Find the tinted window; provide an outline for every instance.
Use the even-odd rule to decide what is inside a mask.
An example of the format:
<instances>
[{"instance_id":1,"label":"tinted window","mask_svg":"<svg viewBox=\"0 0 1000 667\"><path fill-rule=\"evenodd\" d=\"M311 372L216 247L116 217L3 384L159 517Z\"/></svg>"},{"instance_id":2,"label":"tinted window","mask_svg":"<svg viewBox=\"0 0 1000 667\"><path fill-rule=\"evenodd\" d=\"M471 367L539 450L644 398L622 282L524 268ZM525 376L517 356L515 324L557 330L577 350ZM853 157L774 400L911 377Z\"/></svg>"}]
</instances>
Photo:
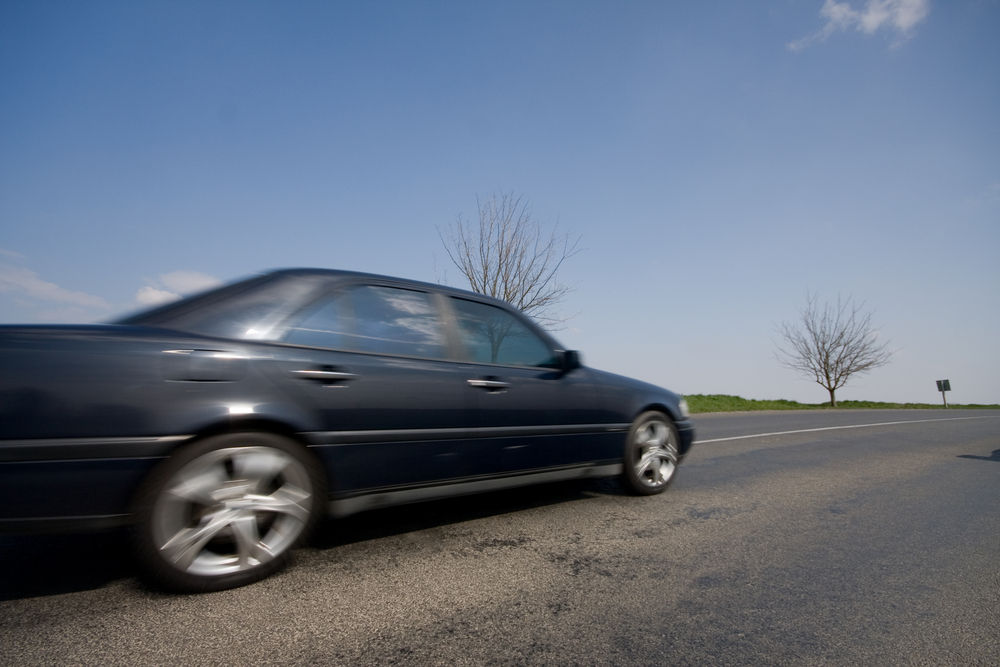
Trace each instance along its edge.
<instances>
[{"instance_id":1,"label":"tinted window","mask_svg":"<svg viewBox=\"0 0 1000 667\"><path fill-rule=\"evenodd\" d=\"M354 349L353 323L345 294L324 299L305 311L302 318L293 323L287 330L282 340L287 343L312 347L336 349Z\"/></svg>"},{"instance_id":2,"label":"tinted window","mask_svg":"<svg viewBox=\"0 0 1000 667\"><path fill-rule=\"evenodd\" d=\"M489 305L452 297L452 303L457 317L460 336L467 352L472 360L481 363L528 366L554 366L553 353L545 342L506 311Z\"/></svg>"},{"instance_id":3,"label":"tinted window","mask_svg":"<svg viewBox=\"0 0 1000 667\"><path fill-rule=\"evenodd\" d=\"M386 354L439 358L446 358L446 345L442 326L435 306L429 294L412 290L375 286L365 286L351 291L357 334L357 348L362 351Z\"/></svg>"},{"instance_id":4,"label":"tinted window","mask_svg":"<svg viewBox=\"0 0 1000 667\"><path fill-rule=\"evenodd\" d=\"M267 339L278 323L293 312L317 285L317 280L292 277L253 279L244 283L225 287L192 299L182 301L122 320L122 324L147 324L218 337L243 339Z\"/></svg>"}]
</instances>

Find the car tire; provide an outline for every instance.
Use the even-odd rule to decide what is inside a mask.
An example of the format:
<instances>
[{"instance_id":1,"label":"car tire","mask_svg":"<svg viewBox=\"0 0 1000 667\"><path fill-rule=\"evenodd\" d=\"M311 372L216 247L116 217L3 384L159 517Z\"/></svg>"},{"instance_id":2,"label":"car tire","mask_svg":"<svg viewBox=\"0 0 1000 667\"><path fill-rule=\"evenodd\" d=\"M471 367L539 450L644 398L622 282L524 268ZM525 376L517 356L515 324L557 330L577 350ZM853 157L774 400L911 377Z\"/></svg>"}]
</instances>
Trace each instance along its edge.
<instances>
[{"instance_id":1,"label":"car tire","mask_svg":"<svg viewBox=\"0 0 1000 667\"><path fill-rule=\"evenodd\" d=\"M669 417L659 411L647 411L637 417L629 430L625 446L624 471L622 478L627 489L639 495L654 495L663 492L675 477L679 460L678 447L679 439L676 427Z\"/></svg>"},{"instance_id":2,"label":"car tire","mask_svg":"<svg viewBox=\"0 0 1000 667\"><path fill-rule=\"evenodd\" d=\"M287 564L293 548L308 538L324 511L325 479L321 465L309 452L291 439L268 433L234 433L205 438L179 450L154 470L136 496L133 537L141 573L155 585L176 591L205 592L237 587L263 579Z\"/></svg>"}]
</instances>

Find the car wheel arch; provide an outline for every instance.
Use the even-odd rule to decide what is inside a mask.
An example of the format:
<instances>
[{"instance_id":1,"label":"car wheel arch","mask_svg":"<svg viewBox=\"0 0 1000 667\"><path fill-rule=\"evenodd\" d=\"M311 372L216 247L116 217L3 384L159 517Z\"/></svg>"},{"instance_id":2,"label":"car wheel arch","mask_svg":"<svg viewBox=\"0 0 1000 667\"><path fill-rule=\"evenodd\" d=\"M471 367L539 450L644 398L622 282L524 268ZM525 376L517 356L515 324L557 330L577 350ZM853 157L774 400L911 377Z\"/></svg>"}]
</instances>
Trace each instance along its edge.
<instances>
[{"instance_id":1,"label":"car wheel arch","mask_svg":"<svg viewBox=\"0 0 1000 667\"><path fill-rule=\"evenodd\" d=\"M652 411L662 413L676 423L681 417L672 409L662 402L652 402L654 403L645 404L641 407L633 412L630 421L633 421L643 413Z\"/></svg>"},{"instance_id":2,"label":"car wheel arch","mask_svg":"<svg viewBox=\"0 0 1000 667\"><path fill-rule=\"evenodd\" d=\"M193 438L188 440L183 444L189 444L212 437L220 435L238 433L257 433L270 434L286 438L295 442L324 469L325 477L325 487L324 491L329 492L331 479L323 461L316 454L302 433L287 423L276 419L268 418L246 417L213 423L198 431Z\"/></svg>"},{"instance_id":3,"label":"car wheel arch","mask_svg":"<svg viewBox=\"0 0 1000 667\"><path fill-rule=\"evenodd\" d=\"M324 472L324 484L323 493L328 493L330 488L330 477L322 461L315 453L300 433L287 424L276 420L252 418L251 419L229 420L210 423L199 429L188 437L178 442L176 446L162 456L161 462L169 459L180 451L204 440L218 436L239 433L257 433L274 435L288 439L298 444L305 453L316 461ZM157 466L153 466L153 470L148 471L138 480L130 491L129 524L134 521L137 506L136 499L145 481Z\"/></svg>"},{"instance_id":4,"label":"car wheel arch","mask_svg":"<svg viewBox=\"0 0 1000 667\"><path fill-rule=\"evenodd\" d=\"M304 447L308 445L296 429L286 423L270 418L245 417L237 419L231 418L225 420L213 422L204 426L197 431L189 442L223 434L253 432L269 433L285 437L294 440Z\"/></svg>"},{"instance_id":5,"label":"car wheel arch","mask_svg":"<svg viewBox=\"0 0 1000 667\"><path fill-rule=\"evenodd\" d=\"M630 421L633 421L643 413L652 411L661 413L670 419L676 425L677 423L686 420L681 416L677 410L670 407L665 402L651 402L633 413ZM680 455L685 455L690 448L690 443L685 447L683 441L681 443Z\"/></svg>"}]
</instances>

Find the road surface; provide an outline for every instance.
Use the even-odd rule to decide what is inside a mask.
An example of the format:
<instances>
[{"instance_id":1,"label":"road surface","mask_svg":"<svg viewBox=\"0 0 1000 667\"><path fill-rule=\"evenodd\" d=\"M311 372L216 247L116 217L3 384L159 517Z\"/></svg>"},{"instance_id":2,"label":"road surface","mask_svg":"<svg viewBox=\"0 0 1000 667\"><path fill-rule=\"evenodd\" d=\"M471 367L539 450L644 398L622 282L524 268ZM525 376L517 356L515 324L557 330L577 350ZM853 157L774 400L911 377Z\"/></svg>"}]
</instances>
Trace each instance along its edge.
<instances>
[{"instance_id":1,"label":"road surface","mask_svg":"<svg viewBox=\"0 0 1000 667\"><path fill-rule=\"evenodd\" d=\"M668 493L652 498L629 497L613 481L561 484L379 511L325 524L314 545L297 551L292 567L267 581L241 589L197 596L171 596L147 589L134 576L122 534L0 538L0 665L738 665L1000 665L1000 412L955 410L750 413L696 416L699 440Z\"/></svg>"}]
</instances>

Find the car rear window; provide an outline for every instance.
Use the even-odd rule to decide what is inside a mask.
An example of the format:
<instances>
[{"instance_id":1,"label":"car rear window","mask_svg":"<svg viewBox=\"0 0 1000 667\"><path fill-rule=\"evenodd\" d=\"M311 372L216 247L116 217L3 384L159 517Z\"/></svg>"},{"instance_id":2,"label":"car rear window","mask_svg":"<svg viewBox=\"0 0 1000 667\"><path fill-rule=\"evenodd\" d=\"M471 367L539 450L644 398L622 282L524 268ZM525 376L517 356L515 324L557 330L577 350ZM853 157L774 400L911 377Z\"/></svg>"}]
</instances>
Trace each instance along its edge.
<instances>
[{"instance_id":1,"label":"car rear window","mask_svg":"<svg viewBox=\"0 0 1000 667\"><path fill-rule=\"evenodd\" d=\"M282 342L298 345L329 349L352 350L356 349L356 337L354 333L352 312L346 294L337 294L321 300L304 311L287 329L282 338Z\"/></svg>"},{"instance_id":2,"label":"car rear window","mask_svg":"<svg viewBox=\"0 0 1000 667\"><path fill-rule=\"evenodd\" d=\"M300 306L304 299L316 289L318 281L298 276L281 276L269 280L253 279L163 307L121 320L121 324L151 325L204 335L237 339L267 339L278 324Z\"/></svg>"}]
</instances>

